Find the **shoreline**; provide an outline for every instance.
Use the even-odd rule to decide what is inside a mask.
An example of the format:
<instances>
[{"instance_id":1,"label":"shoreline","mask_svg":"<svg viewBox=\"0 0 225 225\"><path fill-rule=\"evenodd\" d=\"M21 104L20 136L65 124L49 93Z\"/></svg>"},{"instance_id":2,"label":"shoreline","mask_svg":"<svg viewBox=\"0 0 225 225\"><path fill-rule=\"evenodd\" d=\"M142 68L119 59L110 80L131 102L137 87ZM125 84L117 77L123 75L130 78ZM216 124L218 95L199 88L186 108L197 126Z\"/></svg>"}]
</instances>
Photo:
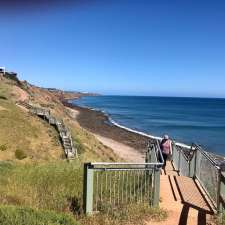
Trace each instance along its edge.
<instances>
[{"instance_id":1,"label":"shoreline","mask_svg":"<svg viewBox=\"0 0 225 225\"><path fill-rule=\"evenodd\" d=\"M70 108L74 108L75 109L82 112L84 110L90 111L90 113L93 112L95 112L99 114L102 114L102 117L104 117L104 121L105 123L109 123L111 127L114 126L118 128L126 131L131 133L145 138L149 140L150 139L158 140L161 141L162 139L162 137L155 136L141 131L135 130L131 128L121 125L113 120L108 114L101 110L85 106L79 106L75 104L68 102L71 100L76 100L74 99L65 99L63 102L63 104ZM184 148L191 149L191 146L184 143L179 142L175 142L177 146Z\"/></svg>"},{"instance_id":2,"label":"shoreline","mask_svg":"<svg viewBox=\"0 0 225 225\"><path fill-rule=\"evenodd\" d=\"M130 147L130 151L131 155L136 155L136 161L140 162L140 158L143 161L147 148L148 142L149 140L154 139L161 140L162 138L156 136L145 134L147 133L137 131L127 127L121 125L112 120L109 115L99 110L91 108L85 107L81 107L75 104L68 102L74 99L64 99L62 102L64 106L76 111L76 120L80 125L82 127L90 132L98 139L104 144L113 149L115 153L123 157L123 152L124 148ZM212 152L209 152L204 150L210 157L220 163L225 161L225 157L216 154ZM182 148L186 148L188 151L192 147L183 143L175 142L176 145ZM130 161L135 161L135 157L129 157L129 154L127 154ZM116 145L119 149L115 149Z\"/></svg>"},{"instance_id":3,"label":"shoreline","mask_svg":"<svg viewBox=\"0 0 225 225\"><path fill-rule=\"evenodd\" d=\"M64 106L69 107L67 108L73 109L79 112L76 116L76 119L80 126L86 129L90 132L98 136L113 140L114 141L130 147L136 150L140 153L143 154L145 153L147 148L148 142L151 138L147 136L142 135L139 133L134 132L128 128L126 129L112 122L108 116L103 112L92 109L85 107L81 107L74 104L70 103L67 101L63 101Z\"/></svg>"}]
</instances>

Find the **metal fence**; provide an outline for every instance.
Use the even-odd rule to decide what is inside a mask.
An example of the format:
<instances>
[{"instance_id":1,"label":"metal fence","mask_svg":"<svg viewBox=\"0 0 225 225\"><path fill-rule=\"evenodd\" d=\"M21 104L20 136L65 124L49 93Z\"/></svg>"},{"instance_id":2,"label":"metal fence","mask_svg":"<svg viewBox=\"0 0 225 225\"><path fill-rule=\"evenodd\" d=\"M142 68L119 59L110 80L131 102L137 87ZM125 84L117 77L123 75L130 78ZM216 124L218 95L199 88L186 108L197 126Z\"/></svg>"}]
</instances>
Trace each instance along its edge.
<instances>
[{"instance_id":1,"label":"metal fence","mask_svg":"<svg viewBox=\"0 0 225 225\"><path fill-rule=\"evenodd\" d=\"M225 220L225 172L221 172L220 175L220 189L219 194L220 192L219 199L219 206L218 204L219 209L220 217L219 216L221 224L224 224Z\"/></svg>"},{"instance_id":2,"label":"metal fence","mask_svg":"<svg viewBox=\"0 0 225 225\"><path fill-rule=\"evenodd\" d=\"M221 166L217 165L217 163L199 146L194 144L189 148L178 146L173 142L173 151L172 160L174 168L178 171L180 175L191 177L197 180L200 185L210 200L215 209L219 212L221 209L221 205L223 201L222 198L222 194L225 200L225 182L223 183L221 182L225 179L222 179Z\"/></svg>"},{"instance_id":3,"label":"metal fence","mask_svg":"<svg viewBox=\"0 0 225 225\"><path fill-rule=\"evenodd\" d=\"M202 148L197 147L196 150L196 160L195 177L210 197L213 203L217 208L218 206L218 202L219 192L218 194L219 188L219 183L220 169L215 163L212 159L209 158L205 152L200 149Z\"/></svg>"},{"instance_id":4,"label":"metal fence","mask_svg":"<svg viewBox=\"0 0 225 225\"><path fill-rule=\"evenodd\" d=\"M146 157L146 163L97 163L86 163L84 166L84 209L87 214L95 212L104 211L108 212L121 207L125 207L130 204L137 203L147 203L153 206L158 206L159 202L160 180L160 168L163 164L163 159L159 147L158 142L150 143Z\"/></svg>"}]
</instances>

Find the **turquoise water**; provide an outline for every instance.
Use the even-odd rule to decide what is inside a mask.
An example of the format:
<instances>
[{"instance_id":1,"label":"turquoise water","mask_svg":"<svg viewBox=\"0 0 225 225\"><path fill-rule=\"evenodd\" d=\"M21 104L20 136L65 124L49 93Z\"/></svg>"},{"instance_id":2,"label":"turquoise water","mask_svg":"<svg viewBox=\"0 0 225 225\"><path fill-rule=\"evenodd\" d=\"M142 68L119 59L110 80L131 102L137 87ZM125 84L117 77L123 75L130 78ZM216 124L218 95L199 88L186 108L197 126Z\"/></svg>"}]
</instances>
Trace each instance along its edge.
<instances>
[{"instance_id":1,"label":"turquoise water","mask_svg":"<svg viewBox=\"0 0 225 225\"><path fill-rule=\"evenodd\" d=\"M166 133L176 140L187 144L196 143L201 145L209 151L225 155L225 99L188 98L162 97L117 96L116 96L96 96L92 97L84 97L73 102L78 105L89 107L103 111L109 115L115 122L121 125L156 136L161 136Z\"/></svg>"}]
</instances>

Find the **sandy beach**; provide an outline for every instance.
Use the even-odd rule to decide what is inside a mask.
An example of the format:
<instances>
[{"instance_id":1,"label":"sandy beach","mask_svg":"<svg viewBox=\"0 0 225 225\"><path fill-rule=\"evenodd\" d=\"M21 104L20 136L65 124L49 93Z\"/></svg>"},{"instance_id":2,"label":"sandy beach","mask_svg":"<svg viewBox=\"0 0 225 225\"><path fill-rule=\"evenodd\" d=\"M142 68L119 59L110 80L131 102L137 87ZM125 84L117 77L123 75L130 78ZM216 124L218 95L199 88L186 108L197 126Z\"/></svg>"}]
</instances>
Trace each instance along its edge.
<instances>
[{"instance_id":1,"label":"sandy beach","mask_svg":"<svg viewBox=\"0 0 225 225\"><path fill-rule=\"evenodd\" d=\"M126 130L118 127L110 123L108 117L102 113L102 112L80 107L67 102L62 102L67 108L71 115L80 125L82 127L86 129L90 132L100 141L105 145L111 148L117 155L126 160L133 162L144 162L146 149L147 148L148 138L143 136Z\"/></svg>"}]
</instances>

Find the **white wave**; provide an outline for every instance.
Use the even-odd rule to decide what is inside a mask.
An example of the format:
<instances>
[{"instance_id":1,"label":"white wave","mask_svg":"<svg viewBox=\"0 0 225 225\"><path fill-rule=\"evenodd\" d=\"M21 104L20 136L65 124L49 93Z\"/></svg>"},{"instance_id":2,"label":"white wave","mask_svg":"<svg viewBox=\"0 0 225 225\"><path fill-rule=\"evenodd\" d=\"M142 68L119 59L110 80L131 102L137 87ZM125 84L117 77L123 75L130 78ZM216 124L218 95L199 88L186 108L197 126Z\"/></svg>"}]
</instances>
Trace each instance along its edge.
<instances>
[{"instance_id":1,"label":"white wave","mask_svg":"<svg viewBox=\"0 0 225 225\"><path fill-rule=\"evenodd\" d=\"M151 135L144 132L138 131L127 127L119 124L112 119L112 118L107 115L109 119L110 122L114 125L120 128L136 134L137 134L153 139L161 141L163 139L160 137ZM190 148L192 147L183 143L175 142L176 145L184 148Z\"/></svg>"},{"instance_id":2,"label":"white wave","mask_svg":"<svg viewBox=\"0 0 225 225\"><path fill-rule=\"evenodd\" d=\"M92 111L100 112L104 114L103 115L107 116L110 122L114 125L120 128L136 134L142 135L142 136L153 139L161 141L163 139L160 137L154 136L146 133L144 132L138 131L125 126L121 125L113 120L106 112L100 109L90 107L86 106L80 106L80 107L88 109ZM183 143L175 142L176 145L184 148L189 148L190 150L191 146L189 145L187 145Z\"/></svg>"}]
</instances>

